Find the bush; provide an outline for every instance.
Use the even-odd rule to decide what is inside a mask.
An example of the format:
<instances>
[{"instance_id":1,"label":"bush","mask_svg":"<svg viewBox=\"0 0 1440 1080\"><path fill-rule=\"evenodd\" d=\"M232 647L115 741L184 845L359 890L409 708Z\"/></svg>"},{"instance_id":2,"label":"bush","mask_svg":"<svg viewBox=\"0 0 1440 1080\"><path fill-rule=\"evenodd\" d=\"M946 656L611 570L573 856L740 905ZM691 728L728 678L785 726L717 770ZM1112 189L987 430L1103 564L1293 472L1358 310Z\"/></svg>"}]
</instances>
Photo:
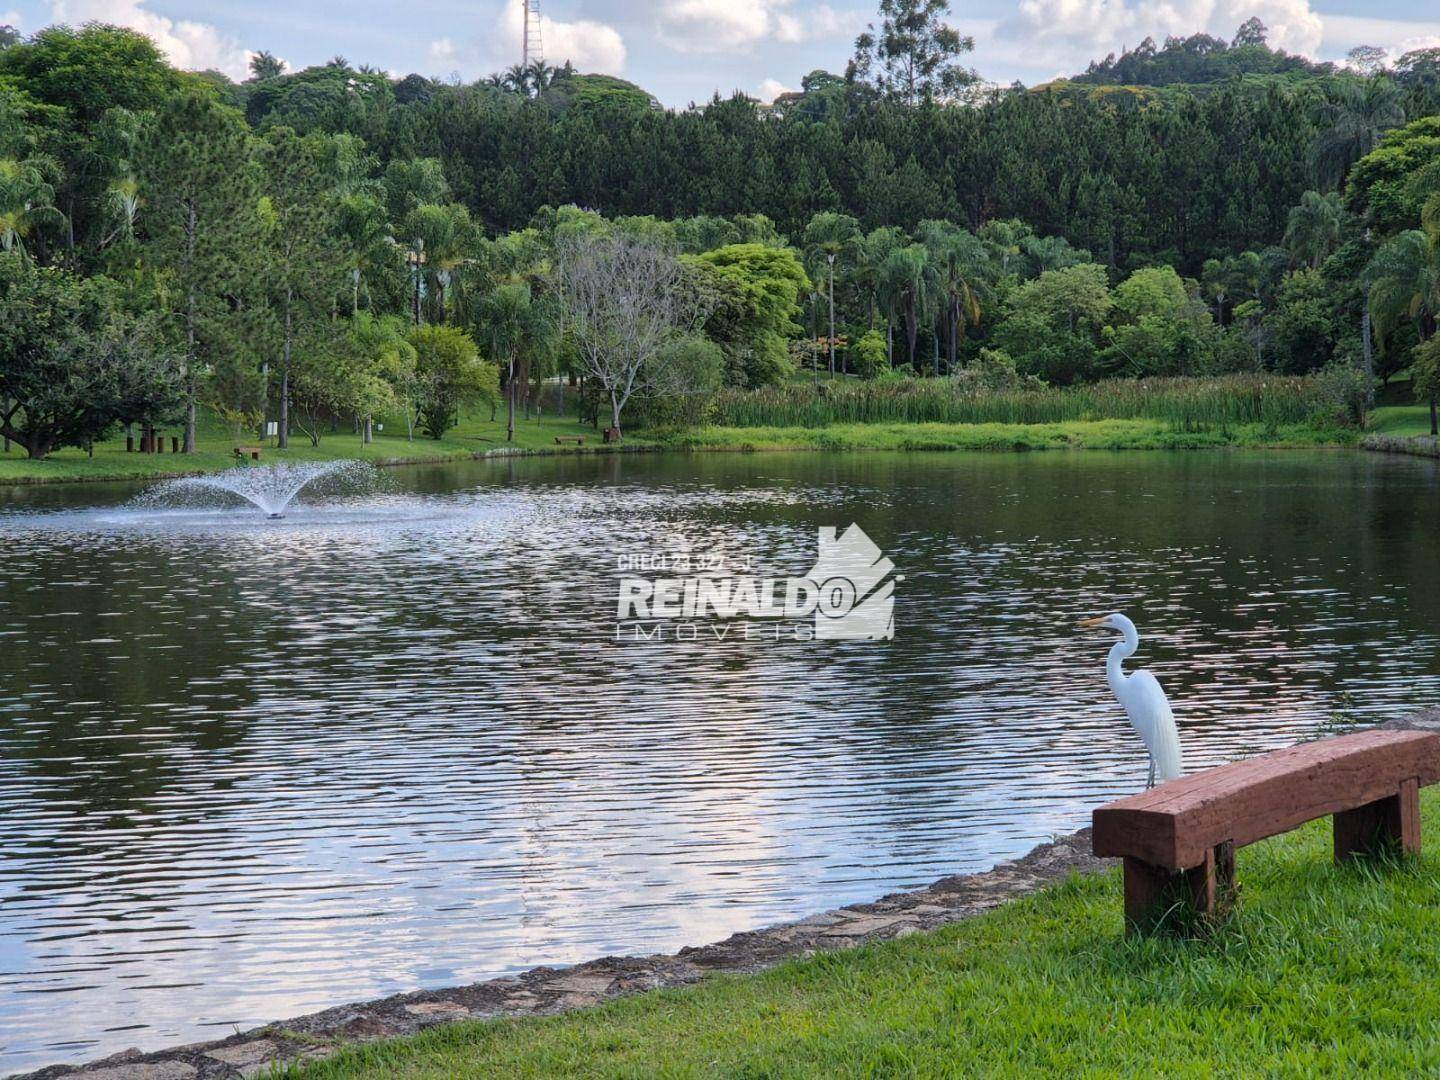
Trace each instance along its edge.
<instances>
[{"instance_id":1,"label":"bush","mask_svg":"<svg viewBox=\"0 0 1440 1080\"><path fill-rule=\"evenodd\" d=\"M1368 403L1368 385L1364 372L1352 364L1344 362L1332 362L1319 371L1314 377L1319 398L1317 418L1323 422L1339 423L1348 426L1363 427Z\"/></svg>"},{"instance_id":2,"label":"bush","mask_svg":"<svg viewBox=\"0 0 1440 1080\"><path fill-rule=\"evenodd\" d=\"M1030 377L1023 377L1018 373L1014 359L1001 350L981 348L973 362L950 377L952 384L960 391L972 394L986 392L1011 392L1019 390L1023 385L1031 389L1038 389L1042 384Z\"/></svg>"},{"instance_id":3,"label":"bush","mask_svg":"<svg viewBox=\"0 0 1440 1080\"><path fill-rule=\"evenodd\" d=\"M1412 387L1417 399L1423 402L1433 401L1440 396L1440 334L1415 347L1412 353L1414 360L1411 371Z\"/></svg>"},{"instance_id":4,"label":"bush","mask_svg":"<svg viewBox=\"0 0 1440 1080\"><path fill-rule=\"evenodd\" d=\"M440 439L455 422L461 407L498 400L498 370L495 365L480 361L474 342L468 334L454 327L441 325L412 326L406 336L416 355L415 367L421 428L434 439Z\"/></svg>"},{"instance_id":5,"label":"bush","mask_svg":"<svg viewBox=\"0 0 1440 1080\"><path fill-rule=\"evenodd\" d=\"M680 427L695 426L706 422L716 392L722 384L727 359L722 348L707 338L698 335L683 338L669 345L657 359L657 363L666 365L669 370L666 385L686 387L685 393L646 394L635 398L630 407L634 414L631 422L638 427Z\"/></svg>"},{"instance_id":6,"label":"bush","mask_svg":"<svg viewBox=\"0 0 1440 1080\"><path fill-rule=\"evenodd\" d=\"M880 372L889 368L889 351L885 336L880 331L871 329L854 342L850 350L850 361L856 373L864 380L874 379Z\"/></svg>"}]
</instances>

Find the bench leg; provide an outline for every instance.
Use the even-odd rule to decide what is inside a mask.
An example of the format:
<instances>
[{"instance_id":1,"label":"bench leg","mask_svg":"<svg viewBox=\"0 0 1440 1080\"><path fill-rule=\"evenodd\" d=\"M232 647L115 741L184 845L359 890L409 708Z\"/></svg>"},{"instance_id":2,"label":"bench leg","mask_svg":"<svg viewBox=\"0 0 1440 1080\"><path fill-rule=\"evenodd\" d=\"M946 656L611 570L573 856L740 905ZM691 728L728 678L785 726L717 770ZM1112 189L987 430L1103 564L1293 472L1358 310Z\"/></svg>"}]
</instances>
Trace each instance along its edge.
<instances>
[{"instance_id":1,"label":"bench leg","mask_svg":"<svg viewBox=\"0 0 1440 1080\"><path fill-rule=\"evenodd\" d=\"M1226 841L1214 847L1215 867L1215 914L1222 917L1229 915L1235 906L1237 895L1235 845L1233 841Z\"/></svg>"},{"instance_id":2,"label":"bench leg","mask_svg":"<svg viewBox=\"0 0 1440 1080\"><path fill-rule=\"evenodd\" d=\"M1233 893L1234 867L1233 845L1226 843L1207 852L1205 861L1198 866L1175 872L1129 857L1124 858L1124 903L1127 933L1144 935L1168 925L1181 930L1189 930L1194 922L1212 919L1220 910L1228 908Z\"/></svg>"},{"instance_id":3,"label":"bench leg","mask_svg":"<svg viewBox=\"0 0 1440 1080\"><path fill-rule=\"evenodd\" d=\"M1338 863L1360 855L1390 849L1406 854L1418 854L1420 850L1420 823L1417 779L1402 781L1398 793L1350 810L1336 813L1333 820L1335 858Z\"/></svg>"}]
</instances>

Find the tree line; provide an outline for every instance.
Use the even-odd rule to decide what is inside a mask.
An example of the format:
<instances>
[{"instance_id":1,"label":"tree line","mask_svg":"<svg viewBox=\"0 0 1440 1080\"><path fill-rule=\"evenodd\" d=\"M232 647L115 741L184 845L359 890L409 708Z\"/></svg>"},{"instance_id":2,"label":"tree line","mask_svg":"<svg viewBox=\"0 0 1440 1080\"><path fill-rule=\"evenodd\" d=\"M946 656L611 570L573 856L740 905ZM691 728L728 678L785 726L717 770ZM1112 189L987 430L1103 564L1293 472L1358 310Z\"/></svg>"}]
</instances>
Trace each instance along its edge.
<instances>
[{"instance_id":1,"label":"tree line","mask_svg":"<svg viewBox=\"0 0 1440 1080\"><path fill-rule=\"evenodd\" d=\"M5 345L0 430L39 457L57 445L94 440L117 421L152 425L182 415L190 450L200 404L242 425L276 418L282 441L298 430L316 442L343 417L369 436L374 416L403 414L406 426L439 437L467 405L529 416L556 375L575 385L580 406L618 430L626 408L652 423L697 419L714 388L772 386L805 369L860 375L986 373L986 379L1064 384L1109 376L1335 369L1385 379L1416 361L1417 387L1430 387L1439 291L1435 92L1414 57L1404 72L1307 73L1291 85L1223 85L1205 96L1119 97L1098 86L983 92L957 59L970 45L944 28L939 0L887 0L845 77L814 73L803 91L767 110L740 96L673 113L624 80L538 66L464 86L355 68L343 59L293 74L262 53L247 84L172 70L145 37L115 27L54 28L0 45L0 310L15 331ZM1232 50L1268 64L1262 28L1249 27Z\"/></svg>"}]
</instances>

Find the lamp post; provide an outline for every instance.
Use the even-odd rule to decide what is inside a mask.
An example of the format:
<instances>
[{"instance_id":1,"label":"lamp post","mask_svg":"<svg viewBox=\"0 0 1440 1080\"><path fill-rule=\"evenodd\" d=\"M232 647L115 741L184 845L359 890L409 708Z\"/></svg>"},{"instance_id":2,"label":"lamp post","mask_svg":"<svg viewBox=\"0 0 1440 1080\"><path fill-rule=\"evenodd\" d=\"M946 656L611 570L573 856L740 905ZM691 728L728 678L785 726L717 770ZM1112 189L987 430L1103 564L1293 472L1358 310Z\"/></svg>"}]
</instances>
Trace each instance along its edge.
<instances>
[{"instance_id":1,"label":"lamp post","mask_svg":"<svg viewBox=\"0 0 1440 1080\"><path fill-rule=\"evenodd\" d=\"M828 289L829 313L829 334L827 344L827 350L830 376L833 381L835 374L834 352L835 334L834 297L833 293L835 253L831 252L826 254L829 272Z\"/></svg>"}]
</instances>

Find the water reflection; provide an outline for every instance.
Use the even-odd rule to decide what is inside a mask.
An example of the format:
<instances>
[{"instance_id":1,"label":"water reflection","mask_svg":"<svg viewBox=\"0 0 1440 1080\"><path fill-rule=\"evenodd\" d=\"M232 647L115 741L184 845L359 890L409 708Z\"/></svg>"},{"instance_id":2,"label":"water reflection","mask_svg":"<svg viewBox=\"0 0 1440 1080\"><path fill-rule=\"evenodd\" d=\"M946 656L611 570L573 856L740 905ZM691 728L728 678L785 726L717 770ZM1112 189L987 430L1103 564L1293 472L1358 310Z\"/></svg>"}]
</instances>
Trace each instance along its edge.
<instances>
[{"instance_id":1,"label":"water reflection","mask_svg":"<svg viewBox=\"0 0 1440 1080\"><path fill-rule=\"evenodd\" d=\"M132 513L116 489L17 490L0 522L0 1011L0 1070L208 1036L346 1000L614 952L668 949L989 864L1082 821L1092 804L1142 784L1146 762L1103 682L1104 641L1071 630L1075 617L1123 607L1142 626L1142 660L1170 692L1192 767L1283 744L1343 713L1363 721L1433 702L1440 676L1435 542L1440 490L1432 462L1345 454L1055 455L574 457L422 468L395 474L390 493L269 522L229 512ZM615 643L612 636L616 553L723 546L782 576L810 568L817 526L858 521L904 572L890 643Z\"/></svg>"}]
</instances>

